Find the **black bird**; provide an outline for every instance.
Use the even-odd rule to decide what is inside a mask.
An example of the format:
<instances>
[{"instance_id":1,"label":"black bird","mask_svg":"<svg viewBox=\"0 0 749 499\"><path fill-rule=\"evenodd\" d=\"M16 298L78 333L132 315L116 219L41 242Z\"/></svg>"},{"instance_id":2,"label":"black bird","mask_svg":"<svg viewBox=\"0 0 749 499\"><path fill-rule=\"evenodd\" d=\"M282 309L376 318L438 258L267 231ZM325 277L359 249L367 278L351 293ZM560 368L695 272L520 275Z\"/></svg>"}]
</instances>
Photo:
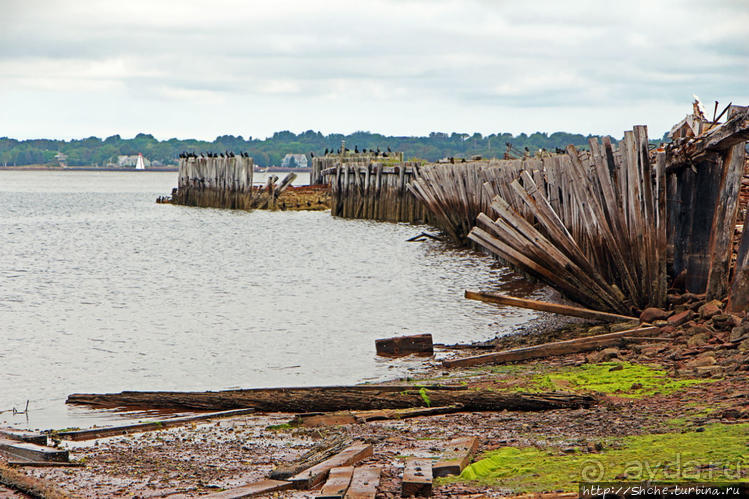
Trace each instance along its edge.
<instances>
[{"instance_id":1,"label":"black bird","mask_svg":"<svg viewBox=\"0 0 749 499\"><path fill-rule=\"evenodd\" d=\"M328 153L328 148L325 148L324 155L327 155Z\"/></svg>"},{"instance_id":2,"label":"black bird","mask_svg":"<svg viewBox=\"0 0 749 499\"><path fill-rule=\"evenodd\" d=\"M358 147L356 144L355 147L354 152L358 154L359 152Z\"/></svg>"},{"instance_id":3,"label":"black bird","mask_svg":"<svg viewBox=\"0 0 749 499\"><path fill-rule=\"evenodd\" d=\"M222 158L224 158L224 154L223 153L219 153L219 156Z\"/></svg>"},{"instance_id":4,"label":"black bird","mask_svg":"<svg viewBox=\"0 0 749 499\"><path fill-rule=\"evenodd\" d=\"M310 152L310 158L314 158L314 153L312 152Z\"/></svg>"},{"instance_id":5,"label":"black bird","mask_svg":"<svg viewBox=\"0 0 749 499\"><path fill-rule=\"evenodd\" d=\"M387 152L392 152L390 146L387 147Z\"/></svg>"},{"instance_id":6,"label":"black bird","mask_svg":"<svg viewBox=\"0 0 749 499\"><path fill-rule=\"evenodd\" d=\"M205 158L205 156L203 152L201 152L200 155L201 158Z\"/></svg>"},{"instance_id":7,"label":"black bird","mask_svg":"<svg viewBox=\"0 0 749 499\"><path fill-rule=\"evenodd\" d=\"M384 154L383 152L383 157L388 157L388 153L386 151Z\"/></svg>"}]
</instances>

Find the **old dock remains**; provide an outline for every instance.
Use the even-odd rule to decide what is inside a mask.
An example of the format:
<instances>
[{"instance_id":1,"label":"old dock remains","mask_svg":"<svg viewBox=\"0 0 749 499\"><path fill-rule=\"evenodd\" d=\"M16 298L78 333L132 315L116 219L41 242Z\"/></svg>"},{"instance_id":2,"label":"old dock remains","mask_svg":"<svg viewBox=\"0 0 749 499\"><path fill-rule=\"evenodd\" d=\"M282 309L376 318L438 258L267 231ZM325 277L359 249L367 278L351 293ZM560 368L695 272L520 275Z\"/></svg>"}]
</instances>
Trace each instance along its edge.
<instances>
[{"instance_id":1,"label":"old dock remains","mask_svg":"<svg viewBox=\"0 0 749 499\"><path fill-rule=\"evenodd\" d=\"M324 210L329 208L329 196L327 188L320 186L308 186L292 187L292 182L297 178L295 173L289 173L279 182L278 176L270 175L264 185L253 185L253 173L254 167L252 158L246 155L201 155L189 154L180 158L178 180L178 186L173 190L170 198L160 198L156 201L189 206L249 210L255 209L286 210Z\"/></svg>"}]
</instances>

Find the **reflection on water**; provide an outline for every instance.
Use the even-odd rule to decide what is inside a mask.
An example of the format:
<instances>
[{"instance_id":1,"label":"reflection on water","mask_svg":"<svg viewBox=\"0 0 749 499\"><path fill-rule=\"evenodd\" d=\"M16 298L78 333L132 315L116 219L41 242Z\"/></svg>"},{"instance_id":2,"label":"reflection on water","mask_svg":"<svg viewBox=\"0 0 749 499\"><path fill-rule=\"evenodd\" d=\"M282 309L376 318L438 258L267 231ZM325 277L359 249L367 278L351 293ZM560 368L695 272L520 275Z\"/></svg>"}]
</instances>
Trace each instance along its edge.
<instances>
[{"instance_id":1,"label":"reflection on water","mask_svg":"<svg viewBox=\"0 0 749 499\"><path fill-rule=\"evenodd\" d=\"M432 332L437 343L469 342L508 332L535 314L527 311L499 309L462 298L464 288L497 289L514 276L488 258L464 250L444 249L439 242L408 243L404 240L429 228L332 218L327 212L241 212L159 205L153 201L176 185L176 173L14 172L0 172L0 339L0 411L31 401L28 427L35 428L86 426L112 419L111 413L64 406L68 393L132 390L189 390L347 383L391 377L420 364L422 360L387 360L374 357L374 339L393 335ZM0 413L0 424L26 425L25 416Z\"/></svg>"}]
</instances>

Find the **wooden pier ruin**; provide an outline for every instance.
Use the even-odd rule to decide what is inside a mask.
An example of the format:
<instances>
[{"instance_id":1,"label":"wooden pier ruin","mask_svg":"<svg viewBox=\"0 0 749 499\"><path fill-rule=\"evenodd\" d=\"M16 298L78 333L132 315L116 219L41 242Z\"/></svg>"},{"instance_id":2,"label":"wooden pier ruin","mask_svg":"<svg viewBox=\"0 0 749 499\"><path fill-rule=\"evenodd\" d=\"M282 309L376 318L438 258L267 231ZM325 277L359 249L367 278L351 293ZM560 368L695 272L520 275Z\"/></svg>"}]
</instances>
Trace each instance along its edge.
<instances>
[{"instance_id":1,"label":"wooden pier ruin","mask_svg":"<svg viewBox=\"0 0 749 499\"><path fill-rule=\"evenodd\" d=\"M290 184L296 179L296 173L288 173L280 183L278 176L270 175L265 185L253 186L253 161L251 157L244 155L230 157L213 155L205 156L190 155L180 159L179 166L178 186L173 190L170 198L160 198L156 201L189 206L247 210L259 209L282 210L324 210L329 208L329 196L327 188L319 186L306 186L294 187Z\"/></svg>"},{"instance_id":2,"label":"wooden pier ruin","mask_svg":"<svg viewBox=\"0 0 749 499\"><path fill-rule=\"evenodd\" d=\"M629 314L649 306L664 306L670 286L717 298L730 293L730 310L745 310L749 301L749 236L736 237L740 193L746 167L744 146L749 135L749 109L735 106L729 108L726 122L720 125L693 114L688 128L676 127L673 143L654 150L649 145L646 126L635 126L618 145L607 138L589 141L589 152L569 146L564 155L453 165L423 165L408 188L430 209L434 223L458 243L470 240L519 269L553 286L570 298L593 309ZM731 279L731 263L734 246L739 246L735 269Z\"/></svg>"}]
</instances>

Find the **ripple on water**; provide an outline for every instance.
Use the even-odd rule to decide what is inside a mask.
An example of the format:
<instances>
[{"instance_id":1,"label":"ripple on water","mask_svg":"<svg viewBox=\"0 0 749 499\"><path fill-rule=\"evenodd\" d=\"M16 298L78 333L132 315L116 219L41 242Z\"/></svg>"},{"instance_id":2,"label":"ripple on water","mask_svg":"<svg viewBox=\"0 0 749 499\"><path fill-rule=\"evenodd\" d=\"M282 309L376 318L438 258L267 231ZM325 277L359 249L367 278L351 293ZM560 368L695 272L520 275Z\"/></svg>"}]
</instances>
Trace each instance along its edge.
<instances>
[{"instance_id":1,"label":"ripple on water","mask_svg":"<svg viewBox=\"0 0 749 499\"><path fill-rule=\"evenodd\" d=\"M374 356L374 339L401 334L432 332L436 342L469 342L508 333L535 315L531 312L499 309L462 298L464 288L520 290L523 282L485 256L459 249L446 249L438 242L407 243L405 239L430 228L332 218L328 213L236 212L154 204L155 197L169 192L177 179L174 173L135 174L114 173L0 172L0 233L4 270L0 276L0 322L5 340L14 346L4 352L0 392L0 411L31 399L28 426L44 428L100 423L113 418L113 413L64 406L67 393L131 390L189 390L348 383L384 379L420 365L422 360L385 361ZM25 427L26 421L2 413L0 421Z\"/></svg>"}]
</instances>

